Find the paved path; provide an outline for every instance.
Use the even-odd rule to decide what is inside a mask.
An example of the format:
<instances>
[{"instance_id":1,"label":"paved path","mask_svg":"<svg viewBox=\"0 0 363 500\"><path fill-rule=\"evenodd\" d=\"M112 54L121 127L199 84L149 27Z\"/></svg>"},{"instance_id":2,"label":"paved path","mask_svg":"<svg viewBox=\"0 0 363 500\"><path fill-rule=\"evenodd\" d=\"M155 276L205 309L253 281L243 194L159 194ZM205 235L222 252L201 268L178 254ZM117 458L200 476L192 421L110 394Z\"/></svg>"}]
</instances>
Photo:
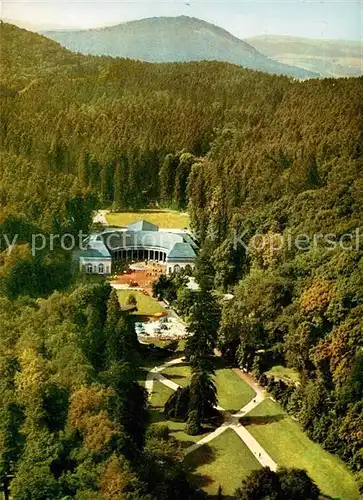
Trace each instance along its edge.
<instances>
[{"instance_id":1,"label":"paved path","mask_svg":"<svg viewBox=\"0 0 363 500\"><path fill-rule=\"evenodd\" d=\"M265 395L265 391L255 380L252 376L252 375L246 372L239 368L232 368L232 370L254 390L257 395L259 395L259 394L263 396Z\"/></svg>"},{"instance_id":2,"label":"paved path","mask_svg":"<svg viewBox=\"0 0 363 500\"><path fill-rule=\"evenodd\" d=\"M179 386L168 379L164 377L159 375L159 371L160 372L169 366L175 364L182 363L184 358L183 357L174 359L162 365L154 367L153 369L148 372L147 377L145 383L145 387L149 395L149 399L151 397L153 389L153 382L155 379L166 385L165 382L166 380L177 387L172 390L176 390Z\"/></svg>"},{"instance_id":3,"label":"paved path","mask_svg":"<svg viewBox=\"0 0 363 500\"><path fill-rule=\"evenodd\" d=\"M154 380L156 380L168 387L174 391L176 391L180 386L174 382L160 374L161 373L156 373L154 376Z\"/></svg>"},{"instance_id":4,"label":"paved path","mask_svg":"<svg viewBox=\"0 0 363 500\"><path fill-rule=\"evenodd\" d=\"M269 467L271 470L276 471L277 465L268 454L264 449L258 442L248 431L245 427L240 424L231 424L229 427L235 431L240 438L246 445L263 467Z\"/></svg>"},{"instance_id":5,"label":"paved path","mask_svg":"<svg viewBox=\"0 0 363 500\"><path fill-rule=\"evenodd\" d=\"M266 397L265 391L254 381L252 377L238 369L233 370L255 391L256 396L235 414L225 414L228 420L212 432L185 450L185 455L189 454L205 444L211 441L223 433L226 429L233 429L243 442L244 442L251 452L263 467L268 466L271 470L276 471L277 465L264 449L245 427L239 423L239 418L247 414L261 403ZM184 358L177 358L157 367L155 367L149 372L145 383L145 387L148 392L150 399L153 389L153 381L156 380L165 385L173 390L177 390L180 386L169 379L163 376L160 372L169 366L183 362ZM217 409L220 411L226 411L218 405Z\"/></svg>"},{"instance_id":6,"label":"paved path","mask_svg":"<svg viewBox=\"0 0 363 500\"><path fill-rule=\"evenodd\" d=\"M254 380L251 375L248 374L239 369L233 369L234 372L246 383L253 389L256 394L254 398L236 413L235 412L234 417L241 417L245 415L255 408L255 407L265 399L266 399L266 394L265 390L258 385Z\"/></svg>"},{"instance_id":7,"label":"paved path","mask_svg":"<svg viewBox=\"0 0 363 500\"><path fill-rule=\"evenodd\" d=\"M230 427L226 422L209 434L185 450L184 455L188 454L194 451L200 447L201 446L216 438L217 437Z\"/></svg>"}]
</instances>

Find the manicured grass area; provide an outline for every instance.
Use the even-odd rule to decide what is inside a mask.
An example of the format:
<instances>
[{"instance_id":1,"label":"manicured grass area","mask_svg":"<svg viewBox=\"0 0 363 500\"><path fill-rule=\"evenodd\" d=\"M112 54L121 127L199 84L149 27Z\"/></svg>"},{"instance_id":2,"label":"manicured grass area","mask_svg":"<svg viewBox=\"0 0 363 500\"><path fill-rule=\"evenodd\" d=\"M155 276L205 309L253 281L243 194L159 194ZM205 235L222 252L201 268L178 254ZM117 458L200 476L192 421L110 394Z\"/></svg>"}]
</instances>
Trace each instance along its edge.
<instances>
[{"instance_id":1,"label":"manicured grass area","mask_svg":"<svg viewBox=\"0 0 363 500\"><path fill-rule=\"evenodd\" d=\"M252 388L241 379L234 371L229 368L226 368L223 360L219 358L215 359L216 371L215 381L217 389L218 405L230 412L236 412L251 400L256 395ZM187 386L190 383L191 373L190 367L186 364L181 364L166 368L162 373L165 376L179 385L183 387Z\"/></svg>"},{"instance_id":2,"label":"manicured grass area","mask_svg":"<svg viewBox=\"0 0 363 500\"><path fill-rule=\"evenodd\" d=\"M139 372L138 381L144 387L147 375L150 370L156 366L160 366L168 361L173 358L181 357L183 354L185 346L185 341L180 339L177 350L172 353L169 357L162 358L156 357L149 353L148 356L145 352L141 357ZM158 347L165 348L170 342L170 340L164 340L156 338L151 338L149 337L142 342L149 344L153 344Z\"/></svg>"},{"instance_id":3,"label":"manicured grass area","mask_svg":"<svg viewBox=\"0 0 363 500\"><path fill-rule=\"evenodd\" d=\"M152 344L158 347L164 348L166 345L168 341L148 337L148 338L143 339L143 343L148 344Z\"/></svg>"},{"instance_id":4,"label":"manicured grass area","mask_svg":"<svg viewBox=\"0 0 363 500\"><path fill-rule=\"evenodd\" d=\"M236 412L249 402L255 395L255 393L252 388L239 377L235 372L228 368L220 368L216 370L216 381L218 401L219 406L233 413Z\"/></svg>"},{"instance_id":5,"label":"manicured grass area","mask_svg":"<svg viewBox=\"0 0 363 500\"><path fill-rule=\"evenodd\" d=\"M171 435L181 442L182 446L186 448L198 441L207 433L208 433L215 429L211 427L206 427L204 434L196 436L191 436L185 433L185 422L166 420L163 412L164 406L167 400L173 392L170 388L159 382L154 380L153 391L150 402L150 420L153 425L168 425Z\"/></svg>"},{"instance_id":6,"label":"manicured grass area","mask_svg":"<svg viewBox=\"0 0 363 500\"><path fill-rule=\"evenodd\" d=\"M144 387L145 387L145 383L147 376L147 375L152 368L165 362L164 360L156 360L151 357L146 359L141 359L140 367L139 367L138 371L138 375L137 382Z\"/></svg>"},{"instance_id":7,"label":"manicured grass area","mask_svg":"<svg viewBox=\"0 0 363 500\"><path fill-rule=\"evenodd\" d=\"M184 363L179 364L171 366L162 371L162 375L163 375L174 382L183 387L186 387L190 383L191 375L191 371L190 366Z\"/></svg>"},{"instance_id":8,"label":"manicured grass area","mask_svg":"<svg viewBox=\"0 0 363 500\"><path fill-rule=\"evenodd\" d=\"M295 382L293 383L299 382L300 378L298 372L292 368L288 368L281 365L276 365L266 372L266 374L282 380L288 382Z\"/></svg>"},{"instance_id":9,"label":"manicured grass area","mask_svg":"<svg viewBox=\"0 0 363 500\"><path fill-rule=\"evenodd\" d=\"M153 413L152 414L152 421L160 421L160 415L155 415L155 410L158 413L162 413L164 406L166 402L170 396L174 391L160 382L154 380L153 386L153 390L150 402Z\"/></svg>"},{"instance_id":10,"label":"manicured grass area","mask_svg":"<svg viewBox=\"0 0 363 500\"><path fill-rule=\"evenodd\" d=\"M160 338L150 337L143 339L143 343L149 344L153 344L156 346L164 348L173 341ZM182 357L185 347L185 340L183 339L178 341L178 346L177 348L174 352L172 357ZM162 364L164 363L159 363ZM164 375L164 370L163 373Z\"/></svg>"},{"instance_id":11,"label":"manicured grass area","mask_svg":"<svg viewBox=\"0 0 363 500\"><path fill-rule=\"evenodd\" d=\"M146 295L134 290L117 290L117 294L121 305L126 305L128 298L130 294L134 295L137 301L137 306L138 310L131 314L139 316L151 316L158 313L164 312L165 310L152 296Z\"/></svg>"},{"instance_id":12,"label":"manicured grass area","mask_svg":"<svg viewBox=\"0 0 363 500\"><path fill-rule=\"evenodd\" d=\"M260 464L242 441L233 430L227 429L224 433L186 456L185 461L188 468L192 473L196 484L203 488L210 495L217 495L219 485L222 485L222 493L225 495L232 495L236 488L240 486L242 480L249 475L251 471L260 468Z\"/></svg>"},{"instance_id":13,"label":"manicured grass area","mask_svg":"<svg viewBox=\"0 0 363 500\"><path fill-rule=\"evenodd\" d=\"M185 351L185 347L186 341L185 339L181 339L179 342L177 352L182 353Z\"/></svg>"},{"instance_id":14,"label":"manicured grass area","mask_svg":"<svg viewBox=\"0 0 363 500\"><path fill-rule=\"evenodd\" d=\"M303 431L300 425L287 416L279 405L269 399L262 402L259 406L249 413L247 417L251 418L251 424L244 418L244 422L250 432L280 466L295 467L305 469L324 494L344 500L359 500L359 494L357 486L352 475L339 458L326 452L321 446L311 441Z\"/></svg>"},{"instance_id":15,"label":"manicured grass area","mask_svg":"<svg viewBox=\"0 0 363 500\"><path fill-rule=\"evenodd\" d=\"M208 425L204 425L202 434L195 436L188 435L185 431L186 423L178 421L172 421L168 420L167 423L173 437L181 442L181 446L185 449L197 442L211 432L215 431L215 427Z\"/></svg>"},{"instance_id":16,"label":"manicured grass area","mask_svg":"<svg viewBox=\"0 0 363 500\"><path fill-rule=\"evenodd\" d=\"M157 225L161 228L176 229L180 229L189 227L189 216L186 214L171 210L142 210L134 212L130 212L110 213L106 215L107 222L112 226L125 226L139 221L143 219L149 222Z\"/></svg>"}]
</instances>

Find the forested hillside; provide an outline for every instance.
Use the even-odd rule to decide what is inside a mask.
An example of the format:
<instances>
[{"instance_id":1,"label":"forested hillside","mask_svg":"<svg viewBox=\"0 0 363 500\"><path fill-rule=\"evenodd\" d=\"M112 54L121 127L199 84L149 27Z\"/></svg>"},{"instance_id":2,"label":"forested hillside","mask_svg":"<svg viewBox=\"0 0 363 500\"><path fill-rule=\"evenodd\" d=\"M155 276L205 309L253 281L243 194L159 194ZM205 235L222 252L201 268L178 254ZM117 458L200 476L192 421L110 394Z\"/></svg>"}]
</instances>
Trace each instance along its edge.
<instances>
[{"instance_id":1,"label":"forested hillside","mask_svg":"<svg viewBox=\"0 0 363 500\"><path fill-rule=\"evenodd\" d=\"M148 500L200 498L198 492L191 489L181 462L180 452L174 441L169 441L166 430L147 431L146 390L138 384L140 351L131 318L121 312L116 293L106 284L85 284L66 294L55 293L46 300L23 299L15 302L0 298L0 368L0 481L6 492L11 479L11 496L15 499L111 499Z\"/></svg>"},{"instance_id":2,"label":"forested hillside","mask_svg":"<svg viewBox=\"0 0 363 500\"><path fill-rule=\"evenodd\" d=\"M234 299L224 306L218 340L225 358L254 370L260 376L275 360L299 371L301 383L296 387L270 381L269 389L301 422L311 437L342 457L359 476L363 469L363 357L363 242L363 139L362 126L363 78L299 82L216 62L154 64L104 57L86 57L70 53L54 42L4 23L0 27L3 52L1 86L8 91L1 96L0 220L3 232L24 227L24 244L33 224L47 232L88 228L94 206L134 209L157 205L189 210L193 228L201 244L197 278L207 286L234 293ZM1 267L3 305L9 327L3 335L9 340L4 349L13 349L13 334L20 338L21 348L9 361L9 406L13 404L13 391L19 386L18 404L26 409L26 429L35 429L26 453L42 453L36 424L45 417L32 407L25 383L19 378L14 387L11 374L20 363L32 376L37 402L54 388L46 376L42 376L44 366L51 363L52 375L66 377L65 388L82 385L56 365L65 361L51 356L41 343L66 342L68 350L75 339L66 337L63 322L57 337L47 339L46 327L53 328L49 303L59 298L34 303L8 302L23 294L38 297L61 287L58 282L47 281L47 289L24 287L39 265L51 272L48 256L29 261L19 244L20 268L3 253ZM87 483L86 470L81 465L89 433L76 409L68 415L69 428L62 422L49 422L69 432L57 453L68 453L69 439L76 439L71 472ZM98 394L86 395L83 410L104 421L107 389L102 387ZM20 317L24 308L45 327L28 336L8 311L14 309ZM81 303L93 332L97 321L94 309L86 300ZM128 465L113 462L111 446L102 465L119 471ZM95 375L93 361L84 368L95 383L105 383ZM119 423L107 421L109 432L119 440ZM40 343L41 361L33 353L32 340ZM303 234L311 239L298 246L293 241ZM33 467L24 454L20 470ZM88 397L95 398L97 411L89 408ZM44 392L39 391L35 380L42 380ZM63 266L65 257L62 253L56 263ZM75 395L69 412L78 401ZM143 488L145 495L154 489Z\"/></svg>"}]
</instances>

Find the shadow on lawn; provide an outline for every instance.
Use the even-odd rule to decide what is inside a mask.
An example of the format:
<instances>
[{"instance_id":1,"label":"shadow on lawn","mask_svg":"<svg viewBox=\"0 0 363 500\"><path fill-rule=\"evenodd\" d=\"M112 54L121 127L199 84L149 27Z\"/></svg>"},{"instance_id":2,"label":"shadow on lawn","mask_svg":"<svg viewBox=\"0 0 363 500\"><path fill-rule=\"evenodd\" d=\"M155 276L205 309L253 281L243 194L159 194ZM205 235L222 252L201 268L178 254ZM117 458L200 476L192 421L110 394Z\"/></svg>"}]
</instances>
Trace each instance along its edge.
<instances>
[{"instance_id":1,"label":"shadow on lawn","mask_svg":"<svg viewBox=\"0 0 363 500\"><path fill-rule=\"evenodd\" d=\"M228 415L232 415L231 416L239 411L240 408L228 408L226 409L225 407L225 414L227 415L226 418L228 421Z\"/></svg>"},{"instance_id":2,"label":"shadow on lawn","mask_svg":"<svg viewBox=\"0 0 363 500\"><path fill-rule=\"evenodd\" d=\"M286 418L285 414L281 413L281 414L272 415L260 416L246 416L239 419L239 422L244 426L253 425L266 425L271 423L280 421Z\"/></svg>"},{"instance_id":3,"label":"shadow on lawn","mask_svg":"<svg viewBox=\"0 0 363 500\"><path fill-rule=\"evenodd\" d=\"M213 360L214 369L217 370L221 369L230 368L230 365L221 357L214 357Z\"/></svg>"},{"instance_id":4,"label":"shadow on lawn","mask_svg":"<svg viewBox=\"0 0 363 500\"><path fill-rule=\"evenodd\" d=\"M165 373L164 376L170 380L175 381L182 379L185 379L188 378L182 375L170 373Z\"/></svg>"},{"instance_id":5,"label":"shadow on lawn","mask_svg":"<svg viewBox=\"0 0 363 500\"><path fill-rule=\"evenodd\" d=\"M163 406L155 406L153 407L149 407L149 424L155 424L162 423L169 426L170 432L178 441L182 448L187 448L195 444L195 441L191 441L183 439L178 440L177 433L185 433L186 422L176 419L167 420L163 412ZM219 425L210 423L211 424L204 424L202 430L201 434L198 436L198 440L203 438L206 435L214 431ZM183 428L179 429L176 429L167 424L174 422L179 424L183 424Z\"/></svg>"},{"instance_id":6,"label":"shadow on lawn","mask_svg":"<svg viewBox=\"0 0 363 500\"><path fill-rule=\"evenodd\" d=\"M163 407L159 406L161 407L150 407L148 411L149 411L149 423L155 423L162 422L166 422L166 420L163 413Z\"/></svg>"},{"instance_id":7,"label":"shadow on lawn","mask_svg":"<svg viewBox=\"0 0 363 500\"><path fill-rule=\"evenodd\" d=\"M195 443L196 442L183 439L178 439L178 433L184 433L185 435L185 429L171 429L171 435L177 439L178 443L182 448L183 450L186 449L195 444ZM201 434L201 439L203 436L203 434Z\"/></svg>"},{"instance_id":8,"label":"shadow on lawn","mask_svg":"<svg viewBox=\"0 0 363 500\"><path fill-rule=\"evenodd\" d=\"M190 366L189 364L185 362L180 362L182 363L178 363L175 367L172 366L167 369L169 370L163 371L160 373L170 380L179 379L184 379L188 380L191 374L190 371L188 374L188 372L184 375L177 373L174 372L173 369L179 370L181 368L188 367L190 370ZM178 352L176 357L180 357L180 352L179 354Z\"/></svg>"},{"instance_id":9,"label":"shadow on lawn","mask_svg":"<svg viewBox=\"0 0 363 500\"><path fill-rule=\"evenodd\" d=\"M181 362L176 364L175 367L179 368L182 367L186 367L190 368L190 366L187 362L183 361ZM172 365L168 368L172 369L173 367L173 365ZM161 373L163 373L162 371Z\"/></svg>"},{"instance_id":10,"label":"shadow on lawn","mask_svg":"<svg viewBox=\"0 0 363 500\"><path fill-rule=\"evenodd\" d=\"M203 474L198 473L197 470L202 464L205 465L211 463L215 460L216 454L214 450L207 444L205 444L198 449L191 453L187 455L184 462L187 470L192 475L193 479L193 483L198 487L202 488L208 486L214 482L210 476Z\"/></svg>"}]
</instances>

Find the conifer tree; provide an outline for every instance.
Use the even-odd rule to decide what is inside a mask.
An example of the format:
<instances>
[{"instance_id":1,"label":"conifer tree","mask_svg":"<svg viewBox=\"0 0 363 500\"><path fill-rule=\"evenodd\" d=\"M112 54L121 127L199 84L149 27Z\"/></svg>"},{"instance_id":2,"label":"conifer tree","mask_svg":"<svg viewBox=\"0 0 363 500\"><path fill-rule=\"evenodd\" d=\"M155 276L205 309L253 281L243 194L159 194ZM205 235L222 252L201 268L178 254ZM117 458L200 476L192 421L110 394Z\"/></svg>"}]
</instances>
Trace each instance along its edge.
<instances>
[{"instance_id":1,"label":"conifer tree","mask_svg":"<svg viewBox=\"0 0 363 500\"><path fill-rule=\"evenodd\" d=\"M123 187L121 184L121 166L119 161L117 161L115 166L113 184L113 203L115 208L118 209L122 208L122 200L123 196L122 195Z\"/></svg>"},{"instance_id":2,"label":"conifer tree","mask_svg":"<svg viewBox=\"0 0 363 500\"><path fill-rule=\"evenodd\" d=\"M165 158L159 172L160 197L160 201L163 206L171 206L173 189L174 189L175 177L178 167L179 160L177 156L172 154L168 154Z\"/></svg>"}]
</instances>

